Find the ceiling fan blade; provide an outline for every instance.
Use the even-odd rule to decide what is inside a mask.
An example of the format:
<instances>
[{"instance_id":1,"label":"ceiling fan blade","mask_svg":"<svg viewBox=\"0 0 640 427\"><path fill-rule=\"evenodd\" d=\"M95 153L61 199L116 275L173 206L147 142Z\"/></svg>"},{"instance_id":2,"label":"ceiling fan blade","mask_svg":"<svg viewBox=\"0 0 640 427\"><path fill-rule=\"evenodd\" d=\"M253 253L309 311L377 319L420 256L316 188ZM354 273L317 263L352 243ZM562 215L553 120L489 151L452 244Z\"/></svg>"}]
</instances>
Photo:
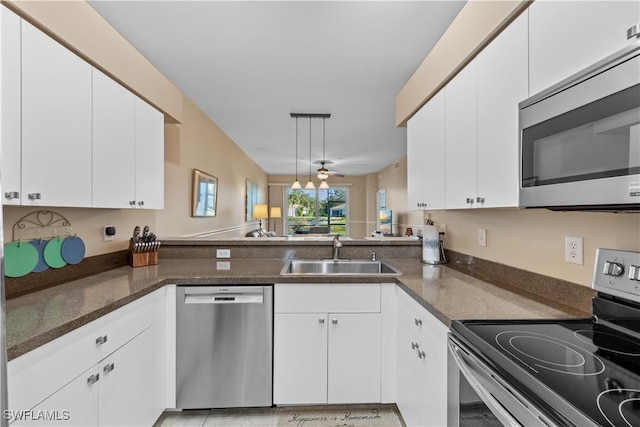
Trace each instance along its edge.
<instances>
[{"instance_id":1,"label":"ceiling fan blade","mask_svg":"<svg viewBox=\"0 0 640 427\"><path fill-rule=\"evenodd\" d=\"M341 177L341 178L345 177L345 175L332 171L327 171L328 175L332 176Z\"/></svg>"}]
</instances>

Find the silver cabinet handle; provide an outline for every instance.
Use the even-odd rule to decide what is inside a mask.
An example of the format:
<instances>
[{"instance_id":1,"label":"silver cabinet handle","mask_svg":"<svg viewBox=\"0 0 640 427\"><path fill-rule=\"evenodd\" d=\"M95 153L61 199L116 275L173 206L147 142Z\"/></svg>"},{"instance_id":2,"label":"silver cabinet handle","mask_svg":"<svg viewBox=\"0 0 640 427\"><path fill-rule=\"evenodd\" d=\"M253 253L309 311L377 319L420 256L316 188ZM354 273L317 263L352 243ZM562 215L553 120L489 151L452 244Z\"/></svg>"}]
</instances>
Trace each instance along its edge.
<instances>
[{"instance_id":1,"label":"silver cabinet handle","mask_svg":"<svg viewBox=\"0 0 640 427\"><path fill-rule=\"evenodd\" d=\"M418 351L417 354L418 352L418 357L421 359L426 357L426 355L424 351Z\"/></svg>"},{"instance_id":2,"label":"silver cabinet handle","mask_svg":"<svg viewBox=\"0 0 640 427\"><path fill-rule=\"evenodd\" d=\"M332 324L336 325L338 324L338 320L334 318L333 320L332 318Z\"/></svg>"},{"instance_id":3,"label":"silver cabinet handle","mask_svg":"<svg viewBox=\"0 0 640 427\"><path fill-rule=\"evenodd\" d=\"M15 192L15 191L13 192L5 192L4 194L5 198L10 199L15 199L19 198L19 192Z\"/></svg>"},{"instance_id":4,"label":"silver cabinet handle","mask_svg":"<svg viewBox=\"0 0 640 427\"><path fill-rule=\"evenodd\" d=\"M417 343L411 342L411 346L412 350L415 350L419 348L419 345Z\"/></svg>"},{"instance_id":5,"label":"silver cabinet handle","mask_svg":"<svg viewBox=\"0 0 640 427\"><path fill-rule=\"evenodd\" d=\"M415 325L418 326L422 326L422 321L421 319L415 318L414 321L415 321Z\"/></svg>"},{"instance_id":6,"label":"silver cabinet handle","mask_svg":"<svg viewBox=\"0 0 640 427\"><path fill-rule=\"evenodd\" d=\"M144 201L139 201L138 204L138 206L144 206Z\"/></svg>"},{"instance_id":7,"label":"silver cabinet handle","mask_svg":"<svg viewBox=\"0 0 640 427\"><path fill-rule=\"evenodd\" d=\"M473 204L474 202L473 198L466 198L466 203L469 204Z\"/></svg>"},{"instance_id":8,"label":"silver cabinet handle","mask_svg":"<svg viewBox=\"0 0 640 427\"><path fill-rule=\"evenodd\" d=\"M627 38L628 40L634 37L640 37L640 23L638 23L631 27L627 30Z\"/></svg>"},{"instance_id":9,"label":"silver cabinet handle","mask_svg":"<svg viewBox=\"0 0 640 427\"><path fill-rule=\"evenodd\" d=\"M103 367L103 371L105 374L110 372L114 370L115 366L114 363L110 363L112 364L108 364Z\"/></svg>"},{"instance_id":10,"label":"silver cabinet handle","mask_svg":"<svg viewBox=\"0 0 640 427\"><path fill-rule=\"evenodd\" d=\"M476 200L479 203L485 203L485 198L483 197L477 197Z\"/></svg>"},{"instance_id":11,"label":"silver cabinet handle","mask_svg":"<svg viewBox=\"0 0 640 427\"><path fill-rule=\"evenodd\" d=\"M90 384L94 384L99 381L100 375L99 377L99 372L98 374L94 374L87 378L87 383Z\"/></svg>"},{"instance_id":12,"label":"silver cabinet handle","mask_svg":"<svg viewBox=\"0 0 640 427\"><path fill-rule=\"evenodd\" d=\"M41 193L29 193L28 196L29 199L32 200L40 200L41 198Z\"/></svg>"},{"instance_id":13,"label":"silver cabinet handle","mask_svg":"<svg viewBox=\"0 0 640 427\"><path fill-rule=\"evenodd\" d=\"M95 341L97 345L101 345L107 342L107 335L103 336L97 337Z\"/></svg>"},{"instance_id":14,"label":"silver cabinet handle","mask_svg":"<svg viewBox=\"0 0 640 427\"><path fill-rule=\"evenodd\" d=\"M324 324L325 322L325 318L319 318L319 324Z\"/></svg>"},{"instance_id":15,"label":"silver cabinet handle","mask_svg":"<svg viewBox=\"0 0 640 427\"><path fill-rule=\"evenodd\" d=\"M135 200L131 200L130 202L129 200L129 205L131 206L135 206L136 203Z\"/></svg>"}]
</instances>

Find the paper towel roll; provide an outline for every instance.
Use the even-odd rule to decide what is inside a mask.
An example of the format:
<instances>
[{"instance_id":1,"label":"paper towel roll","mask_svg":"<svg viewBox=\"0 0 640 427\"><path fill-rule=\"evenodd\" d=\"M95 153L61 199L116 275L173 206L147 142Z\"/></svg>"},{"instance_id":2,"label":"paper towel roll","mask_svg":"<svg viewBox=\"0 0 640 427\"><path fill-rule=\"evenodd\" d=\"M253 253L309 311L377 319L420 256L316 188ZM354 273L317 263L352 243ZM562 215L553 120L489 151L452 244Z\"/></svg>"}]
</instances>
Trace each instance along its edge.
<instances>
[{"instance_id":1,"label":"paper towel roll","mask_svg":"<svg viewBox=\"0 0 640 427\"><path fill-rule=\"evenodd\" d=\"M436 264L440 263L440 250L439 233L435 225L424 225L423 230L423 249L422 262L428 264Z\"/></svg>"}]
</instances>

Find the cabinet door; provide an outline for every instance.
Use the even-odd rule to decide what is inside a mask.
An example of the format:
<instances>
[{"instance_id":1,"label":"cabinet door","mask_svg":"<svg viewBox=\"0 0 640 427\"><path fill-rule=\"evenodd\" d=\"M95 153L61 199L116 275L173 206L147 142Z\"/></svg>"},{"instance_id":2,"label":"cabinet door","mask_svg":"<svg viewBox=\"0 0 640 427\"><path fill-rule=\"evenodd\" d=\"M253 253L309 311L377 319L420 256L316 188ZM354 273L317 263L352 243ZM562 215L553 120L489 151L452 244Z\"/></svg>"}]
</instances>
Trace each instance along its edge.
<instances>
[{"instance_id":1,"label":"cabinet door","mask_svg":"<svg viewBox=\"0 0 640 427\"><path fill-rule=\"evenodd\" d=\"M328 367L328 403L332 404L349 403L369 403L380 402L380 357L381 353L380 340L381 327L379 313L357 314L329 314Z\"/></svg>"},{"instance_id":2,"label":"cabinet door","mask_svg":"<svg viewBox=\"0 0 640 427\"><path fill-rule=\"evenodd\" d=\"M21 47L21 19L13 12L2 6L0 10L1 25L0 44L1 84L0 94L1 106L0 110L2 115L0 128L1 132L0 140L2 144L1 169L2 178L3 204L8 205L20 205L21 177Z\"/></svg>"},{"instance_id":3,"label":"cabinet door","mask_svg":"<svg viewBox=\"0 0 640 427\"><path fill-rule=\"evenodd\" d=\"M446 149L445 184L446 193L445 204L447 209L454 209L474 207L476 192L477 161L476 130L477 105L476 98L476 66L475 61L467 65L445 88L445 127Z\"/></svg>"},{"instance_id":4,"label":"cabinet door","mask_svg":"<svg viewBox=\"0 0 640 427\"><path fill-rule=\"evenodd\" d=\"M410 327L406 325L403 321L397 318L396 325L396 345L397 349L396 358L396 369L397 373L396 392L396 402L402 416L407 426L421 426L421 400L422 364L416 346L419 345L419 340Z\"/></svg>"},{"instance_id":5,"label":"cabinet door","mask_svg":"<svg viewBox=\"0 0 640 427\"><path fill-rule=\"evenodd\" d=\"M91 66L73 53L23 20L22 25L22 184L21 201L23 205L86 207L91 206Z\"/></svg>"},{"instance_id":6,"label":"cabinet door","mask_svg":"<svg viewBox=\"0 0 640 427\"><path fill-rule=\"evenodd\" d=\"M428 104L424 106L409 119L407 123L407 190L408 210L417 210L424 209L426 203L424 195L424 177L423 173L429 142L426 135L428 131L427 122Z\"/></svg>"},{"instance_id":7,"label":"cabinet door","mask_svg":"<svg viewBox=\"0 0 640 427\"><path fill-rule=\"evenodd\" d=\"M137 426L152 425L155 420L153 408L154 387L153 350L153 329L149 328L102 361L98 365L101 376L100 385L99 408L99 426L122 426L126 425Z\"/></svg>"},{"instance_id":8,"label":"cabinet door","mask_svg":"<svg viewBox=\"0 0 640 427\"><path fill-rule=\"evenodd\" d=\"M274 404L318 404L327 402L327 315L314 313L294 314L274 314Z\"/></svg>"},{"instance_id":9,"label":"cabinet door","mask_svg":"<svg viewBox=\"0 0 640 427\"><path fill-rule=\"evenodd\" d=\"M29 415L32 419L16 420L11 426L68 426L89 427L98 425L98 411L99 385L102 378L98 371L98 367L94 366L66 385L35 407Z\"/></svg>"},{"instance_id":10,"label":"cabinet door","mask_svg":"<svg viewBox=\"0 0 640 427\"><path fill-rule=\"evenodd\" d=\"M535 94L604 58L631 42L626 40L626 30L640 21L640 1L604 1L536 1L529 7L530 29L530 94Z\"/></svg>"},{"instance_id":11,"label":"cabinet door","mask_svg":"<svg viewBox=\"0 0 640 427\"><path fill-rule=\"evenodd\" d=\"M476 57L477 76L477 205L485 207L514 207L518 205L518 103L528 97L528 68L527 45L528 34L527 13L525 12L505 30L487 47Z\"/></svg>"},{"instance_id":12,"label":"cabinet door","mask_svg":"<svg viewBox=\"0 0 640 427\"><path fill-rule=\"evenodd\" d=\"M133 206L129 204L135 200L135 155L136 133L136 100L134 95L122 86L96 69L93 69L93 150L92 159L93 167L92 174L93 178L92 187L92 206L102 208L129 208Z\"/></svg>"},{"instance_id":13,"label":"cabinet door","mask_svg":"<svg viewBox=\"0 0 640 427\"><path fill-rule=\"evenodd\" d=\"M412 117L407 131L408 139L408 189L409 209L437 210L445 208L445 127L444 92L440 91Z\"/></svg>"},{"instance_id":14,"label":"cabinet door","mask_svg":"<svg viewBox=\"0 0 640 427\"><path fill-rule=\"evenodd\" d=\"M136 202L139 208L154 209L163 209L164 205L164 128L163 115L158 111L140 99L136 97L136 145L135 161L136 165Z\"/></svg>"},{"instance_id":15,"label":"cabinet door","mask_svg":"<svg viewBox=\"0 0 640 427\"><path fill-rule=\"evenodd\" d=\"M448 356L447 337L448 329L437 319L425 311L421 318L426 319L421 335L421 349L424 353L422 360L423 369L421 409L421 420L423 426L437 426L452 425L447 422L448 400Z\"/></svg>"}]
</instances>

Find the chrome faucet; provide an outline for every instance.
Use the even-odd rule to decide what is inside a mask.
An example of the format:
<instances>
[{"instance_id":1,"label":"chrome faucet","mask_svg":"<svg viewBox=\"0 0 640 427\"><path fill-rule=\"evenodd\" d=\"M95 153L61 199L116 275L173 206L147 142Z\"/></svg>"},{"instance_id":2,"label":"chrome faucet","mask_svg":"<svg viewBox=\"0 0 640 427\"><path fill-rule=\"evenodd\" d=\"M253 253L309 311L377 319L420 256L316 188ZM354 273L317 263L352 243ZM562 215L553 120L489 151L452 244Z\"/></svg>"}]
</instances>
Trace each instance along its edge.
<instances>
[{"instance_id":1,"label":"chrome faucet","mask_svg":"<svg viewBox=\"0 0 640 427\"><path fill-rule=\"evenodd\" d=\"M333 260L338 260L339 258L339 248L343 247L342 246L342 242L339 240L339 236L337 233L334 237L333 242Z\"/></svg>"}]
</instances>

